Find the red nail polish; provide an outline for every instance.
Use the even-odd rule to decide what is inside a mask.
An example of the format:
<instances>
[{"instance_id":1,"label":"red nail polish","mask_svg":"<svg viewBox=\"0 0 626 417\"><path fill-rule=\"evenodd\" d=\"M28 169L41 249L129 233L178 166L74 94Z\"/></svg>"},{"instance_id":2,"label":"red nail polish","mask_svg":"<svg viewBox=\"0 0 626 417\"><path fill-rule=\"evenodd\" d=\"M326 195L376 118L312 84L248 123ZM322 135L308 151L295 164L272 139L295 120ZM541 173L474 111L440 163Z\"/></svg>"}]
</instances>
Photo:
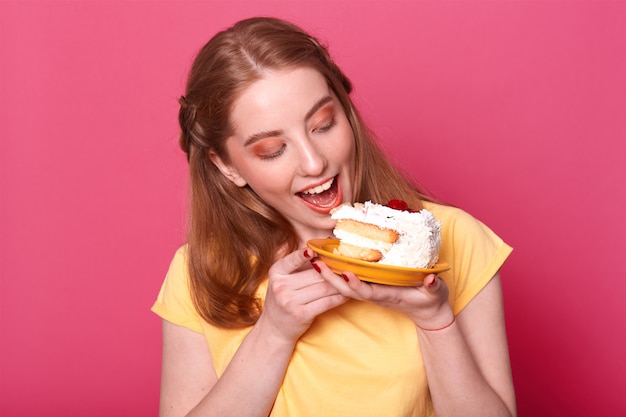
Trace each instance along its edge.
<instances>
[{"instance_id":1,"label":"red nail polish","mask_svg":"<svg viewBox=\"0 0 626 417\"><path fill-rule=\"evenodd\" d=\"M305 249L304 252L305 259L306 257L307 259L311 258L311 256L308 252L308 249Z\"/></svg>"},{"instance_id":2,"label":"red nail polish","mask_svg":"<svg viewBox=\"0 0 626 417\"><path fill-rule=\"evenodd\" d=\"M321 273L321 269L320 268L316 263L312 262L312 265L315 270L319 273Z\"/></svg>"},{"instance_id":3,"label":"red nail polish","mask_svg":"<svg viewBox=\"0 0 626 417\"><path fill-rule=\"evenodd\" d=\"M349 278L346 274L342 273L342 278L343 278L345 282L349 282L350 281Z\"/></svg>"}]
</instances>

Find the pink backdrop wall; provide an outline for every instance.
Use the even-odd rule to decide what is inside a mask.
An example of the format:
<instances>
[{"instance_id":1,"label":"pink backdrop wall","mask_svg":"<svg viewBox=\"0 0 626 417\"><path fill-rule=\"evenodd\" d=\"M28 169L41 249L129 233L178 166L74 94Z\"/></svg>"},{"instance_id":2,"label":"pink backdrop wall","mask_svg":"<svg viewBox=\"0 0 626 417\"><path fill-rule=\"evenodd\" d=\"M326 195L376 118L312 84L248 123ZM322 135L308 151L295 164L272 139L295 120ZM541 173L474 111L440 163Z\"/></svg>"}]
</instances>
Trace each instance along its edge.
<instances>
[{"instance_id":1,"label":"pink backdrop wall","mask_svg":"<svg viewBox=\"0 0 626 417\"><path fill-rule=\"evenodd\" d=\"M307 2L240 1L236 2L0 2L1 89L0 336L0 416L157 415L161 324L149 311L174 250L183 242L186 195L185 162L177 147L177 104L193 53L216 31L243 17L262 14L292 19L330 43L332 53L356 84L355 99L394 157L440 198L465 208L488 224L517 249L503 271L507 321L520 416L617 416L626 414L625 318L626 268L624 264L626 144L626 3L595 1L560 2L408 1L347 2L338 0Z\"/></svg>"}]
</instances>

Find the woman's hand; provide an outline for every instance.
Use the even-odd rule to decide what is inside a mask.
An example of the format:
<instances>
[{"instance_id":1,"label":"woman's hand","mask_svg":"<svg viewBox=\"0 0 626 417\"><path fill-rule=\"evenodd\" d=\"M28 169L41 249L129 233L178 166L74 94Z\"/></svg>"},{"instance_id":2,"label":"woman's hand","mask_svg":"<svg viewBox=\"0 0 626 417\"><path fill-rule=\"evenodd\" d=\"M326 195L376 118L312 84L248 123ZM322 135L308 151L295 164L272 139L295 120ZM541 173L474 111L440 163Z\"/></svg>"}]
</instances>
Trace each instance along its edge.
<instances>
[{"instance_id":1,"label":"woman's hand","mask_svg":"<svg viewBox=\"0 0 626 417\"><path fill-rule=\"evenodd\" d=\"M335 274L320 260L314 262L320 268L322 277L345 296L374 303L402 313L409 317L417 327L423 329L417 332L435 412L438 416L516 416L515 395L508 356L500 280L498 272L486 286L462 311L452 326L454 315L448 300L448 289L444 281L432 274L425 277L422 284L415 287L400 287L366 283L359 280L353 273L344 272L343 276Z\"/></svg>"},{"instance_id":2,"label":"woman's hand","mask_svg":"<svg viewBox=\"0 0 626 417\"><path fill-rule=\"evenodd\" d=\"M244 339L226 368L219 378L213 365L213 359L203 336L188 329L169 323L164 324L164 348L161 416L185 415L220 416L230 415L249 416L269 415L291 359L296 341L309 327L316 316L347 301L346 297L321 277L311 264L315 252L309 249L301 249L280 259L270 268L267 293L261 316Z\"/></svg>"},{"instance_id":3,"label":"woman's hand","mask_svg":"<svg viewBox=\"0 0 626 417\"><path fill-rule=\"evenodd\" d=\"M322 313L346 302L349 298L341 294L339 290L322 277L312 266L315 254L311 249L305 248L287 255L279 260L270 268L267 294L258 325L267 325L279 337L293 344L310 326L315 318Z\"/></svg>"},{"instance_id":4,"label":"woman's hand","mask_svg":"<svg viewBox=\"0 0 626 417\"><path fill-rule=\"evenodd\" d=\"M322 271L320 276L345 296L361 300L366 300L387 308L403 313L407 316L421 329L438 329L452 322L454 315L448 300L448 289L444 281L433 274L426 276L422 284L412 287L391 286L364 282L358 279L356 275L347 271L341 276L334 273L321 261L315 261Z\"/></svg>"}]
</instances>

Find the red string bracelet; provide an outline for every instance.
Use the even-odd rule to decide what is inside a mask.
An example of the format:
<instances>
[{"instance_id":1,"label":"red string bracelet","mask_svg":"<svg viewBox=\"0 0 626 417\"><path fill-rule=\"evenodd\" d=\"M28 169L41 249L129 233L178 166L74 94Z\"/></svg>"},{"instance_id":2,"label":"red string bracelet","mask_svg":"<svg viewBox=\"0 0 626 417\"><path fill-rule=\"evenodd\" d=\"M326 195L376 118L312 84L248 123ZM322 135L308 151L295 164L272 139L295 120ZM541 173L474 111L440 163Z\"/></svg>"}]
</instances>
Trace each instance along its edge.
<instances>
[{"instance_id":1,"label":"red string bracelet","mask_svg":"<svg viewBox=\"0 0 626 417\"><path fill-rule=\"evenodd\" d=\"M456 316L453 316L453 318L451 322L446 325L442 327L433 329L429 329L423 328L417 325L415 326L422 330L424 331L431 332L440 331L445 329L448 328L453 325L456 319Z\"/></svg>"}]
</instances>

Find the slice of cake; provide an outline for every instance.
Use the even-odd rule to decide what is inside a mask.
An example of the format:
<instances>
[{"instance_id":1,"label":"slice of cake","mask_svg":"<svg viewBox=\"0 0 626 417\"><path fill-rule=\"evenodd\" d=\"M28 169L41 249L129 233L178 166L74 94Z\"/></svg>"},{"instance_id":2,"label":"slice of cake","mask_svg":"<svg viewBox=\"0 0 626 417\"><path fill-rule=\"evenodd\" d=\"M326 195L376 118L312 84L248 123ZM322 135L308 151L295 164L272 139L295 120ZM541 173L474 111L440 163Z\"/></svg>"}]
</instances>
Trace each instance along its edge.
<instances>
[{"instance_id":1,"label":"slice of cake","mask_svg":"<svg viewBox=\"0 0 626 417\"><path fill-rule=\"evenodd\" d=\"M336 252L342 256L389 265L416 268L431 268L437 263L441 244L440 224L430 211L425 210L415 211L408 210L407 204L399 200L394 200L394 207L398 206L397 202L404 203L399 205L402 209L396 209L368 201L364 203L344 204L331 211L332 218L338 221L333 233L340 242Z\"/></svg>"}]
</instances>

